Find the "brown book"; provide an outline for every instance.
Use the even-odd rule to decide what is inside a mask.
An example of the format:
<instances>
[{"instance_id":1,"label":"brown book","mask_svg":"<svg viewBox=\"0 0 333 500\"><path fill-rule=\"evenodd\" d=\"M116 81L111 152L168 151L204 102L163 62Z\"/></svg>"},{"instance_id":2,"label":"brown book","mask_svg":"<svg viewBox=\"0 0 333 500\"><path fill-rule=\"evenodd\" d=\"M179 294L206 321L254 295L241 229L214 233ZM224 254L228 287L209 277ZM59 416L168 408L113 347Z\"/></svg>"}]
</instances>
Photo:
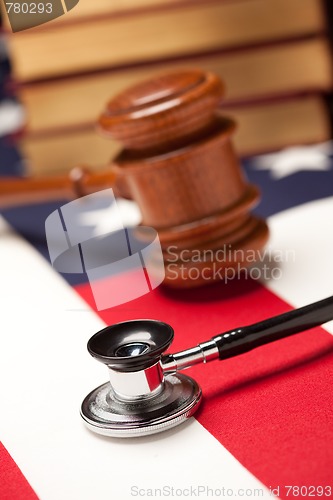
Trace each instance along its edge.
<instances>
[{"instance_id":1,"label":"brown book","mask_svg":"<svg viewBox=\"0 0 333 500\"><path fill-rule=\"evenodd\" d=\"M328 140L331 134L329 113L322 97L318 95L297 97L258 104L230 107L222 110L223 114L236 118L239 126L234 138L234 142L238 151L242 156L275 150L287 146L298 144L308 144ZM27 134L22 141L22 149L29 162L31 173L52 173L64 171L68 171L71 167L84 164L93 167L100 167L107 164L119 148L117 143L100 137L96 131L92 123L90 126L65 129L52 134Z\"/></svg>"},{"instance_id":2,"label":"brown book","mask_svg":"<svg viewBox=\"0 0 333 500\"><path fill-rule=\"evenodd\" d=\"M104 9L100 13L100 17L91 20L89 16L78 19L81 6L81 2L68 14L39 27L16 33L10 40L14 77L20 81L28 81L123 65L201 53L221 48L260 43L269 40L275 40L322 32L325 28L325 18L320 0L249 0L219 1L207 0L203 2L195 1L182 2L153 9L136 9L133 14L117 15L108 12L107 4L103 1Z\"/></svg>"},{"instance_id":3,"label":"brown book","mask_svg":"<svg viewBox=\"0 0 333 500\"><path fill-rule=\"evenodd\" d=\"M326 141L331 138L331 123L330 112L326 103L321 95L309 95L292 98L253 105L225 109L224 113L235 118L239 125L239 129L235 136L235 144L241 156L249 156L255 154L277 150L286 147L302 144L311 144Z\"/></svg>"},{"instance_id":4,"label":"brown book","mask_svg":"<svg viewBox=\"0 0 333 500\"><path fill-rule=\"evenodd\" d=\"M132 15L137 12L142 12L154 10L173 8L175 5L179 5L190 2L202 0L111 0L79 0L78 4L70 10L67 9L66 2L63 3L63 7L66 14L49 21L53 24L48 26L52 27L57 26L57 27L87 20L91 21L96 20L106 16L121 16ZM3 13L3 23L6 31L11 31L7 15L1 3L0 4L0 12Z\"/></svg>"},{"instance_id":5,"label":"brown book","mask_svg":"<svg viewBox=\"0 0 333 500\"><path fill-rule=\"evenodd\" d=\"M25 134L19 140L19 144L22 155L26 159L27 173L36 174L51 175L57 173L67 172L72 168L76 166L89 166L90 170L98 169L110 163L111 158L115 155L120 148L120 145L114 141L110 141L102 137L96 132L95 127L93 125L59 131L55 133L31 134Z\"/></svg>"},{"instance_id":6,"label":"brown book","mask_svg":"<svg viewBox=\"0 0 333 500\"><path fill-rule=\"evenodd\" d=\"M33 132L40 132L53 129L92 123L110 98L130 85L156 74L188 67L196 67L216 72L226 84L226 103L242 102L277 96L288 95L297 92L327 92L333 88L333 76L332 59L328 40L323 37L313 37L291 42L280 42L256 48L232 51L208 57L199 57L180 61L176 63L149 65L114 71L99 72L20 86L19 91L20 97L26 108L28 131Z\"/></svg>"}]
</instances>

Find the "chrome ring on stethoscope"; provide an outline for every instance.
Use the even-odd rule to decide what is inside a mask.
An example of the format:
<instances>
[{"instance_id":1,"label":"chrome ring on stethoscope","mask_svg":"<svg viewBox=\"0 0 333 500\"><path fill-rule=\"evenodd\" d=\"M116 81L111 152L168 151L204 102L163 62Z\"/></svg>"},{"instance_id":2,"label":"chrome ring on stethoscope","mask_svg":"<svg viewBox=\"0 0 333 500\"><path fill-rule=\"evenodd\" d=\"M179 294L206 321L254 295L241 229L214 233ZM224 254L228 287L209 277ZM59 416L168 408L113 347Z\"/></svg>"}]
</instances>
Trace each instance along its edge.
<instances>
[{"instance_id":1,"label":"chrome ring on stethoscope","mask_svg":"<svg viewBox=\"0 0 333 500\"><path fill-rule=\"evenodd\" d=\"M169 429L181 423L194 414L200 403L202 395L200 387L193 379L178 372L193 365L218 359L222 360L245 352L270 342L278 340L322 324L333 319L333 296L323 300L252 325L228 331L196 346L174 354L163 355L170 346L175 332L168 324L154 320L137 320L120 323L107 327L95 334L88 342L88 350L91 355L108 367L109 381L92 391L84 400L81 407L81 416L89 429L103 435L117 437L133 437L155 433Z\"/></svg>"},{"instance_id":2,"label":"chrome ring on stethoscope","mask_svg":"<svg viewBox=\"0 0 333 500\"><path fill-rule=\"evenodd\" d=\"M147 320L136 320L107 327L92 337L88 344L88 350L93 357L107 365L110 382L99 387L90 393L83 402L81 410L82 417L89 428L98 433L109 436L120 436L131 437L143 434L152 434L175 426L192 415L199 405L201 398L201 390L194 380L182 374L176 373L168 375L164 374L161 358L162 353L170 346L174 335L173 329L168 325L159 321Z\"/></svg>"}]
</instances>

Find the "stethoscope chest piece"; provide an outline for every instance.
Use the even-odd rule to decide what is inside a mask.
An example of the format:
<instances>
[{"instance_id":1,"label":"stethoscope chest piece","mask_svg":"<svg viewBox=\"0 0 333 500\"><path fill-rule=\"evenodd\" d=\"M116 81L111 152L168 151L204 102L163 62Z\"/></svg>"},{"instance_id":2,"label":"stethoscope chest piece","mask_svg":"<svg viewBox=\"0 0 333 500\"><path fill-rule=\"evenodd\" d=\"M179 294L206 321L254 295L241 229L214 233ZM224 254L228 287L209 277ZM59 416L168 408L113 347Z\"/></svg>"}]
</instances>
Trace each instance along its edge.
<instances>
[{"instance_id":1,"label":"stethoscope chest piece","mask_svg":"<svg viewBox=\"0 0 333 500\"><path fill-rule=\"evenodd\" d=\"M191 378L182 374L165 376L164 390L149 400L130 402L119 401L110 390L110 384L106 383L93 391L83 401L81 409L81 415L87 427L96 433L112 437L134 437L151 434L167 430L181 423L194 414L201 400L201 390L197 383Z\"/></svg>"},{"instance_id":2,"label":"stethoscope chest piece","mask_svg":"<svg viewBox=\"0 0 333 500\"><path fill-rule=\"evenodd\" d=\"M133 437L152 434L174 427L193 415L200 403L202 395L200 387L193 379L181 373L164 374L160 361L161 353L168 348L173 338L173 329L168 325L159 321L139 320L110 326L106 328L92 337L87 345L90 354L107 365L109 370L110 381L93 390L84 400L81 407L81 415L87 427L96 433L112 437Z\"/></svg>"}]
</instances>

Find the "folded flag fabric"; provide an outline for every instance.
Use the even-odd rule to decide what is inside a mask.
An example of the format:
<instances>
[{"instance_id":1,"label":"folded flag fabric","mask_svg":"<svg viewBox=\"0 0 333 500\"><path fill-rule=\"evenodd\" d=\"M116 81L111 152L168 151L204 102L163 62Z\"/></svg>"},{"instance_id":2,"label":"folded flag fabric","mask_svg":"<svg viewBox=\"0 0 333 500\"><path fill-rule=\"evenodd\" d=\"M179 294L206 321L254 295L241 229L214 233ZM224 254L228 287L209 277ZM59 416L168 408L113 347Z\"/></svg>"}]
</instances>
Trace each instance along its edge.
<instances>
[{"instance_id":1,"label":"folded flag fabric","mask_svg":"<svg viewBox=\"0 0 333 500\"><path fill-rule=\"evenodd\" d=\"M3 446L0 450L0 498L87 499L106 497L122 499L153 496L186 497L250 496L290 498L332 495L333 452L330 443L333 437L332 392L333 355L332 324L274 343L233 359L191 368L188 372L203 386L204 402L196 417L183 426L160 435L123 441L96 436L83 428L78 412L83 396L107 378L106 369L90 358L85 347L87 339L105 324L137 318L151 318L169 322L175 330L175 340L171 350L186 348L228 329L252 323L332 294L333 262L332 258L333 242L332 217L333 211L333 147L329 144L299 148L247 160L244 165L249 179L262 188L262 201L255 211L268 219L271 235L265 259L257 265L257 279L247 277L188 291L170 290L162 286L130 302L101 311L97 310L89 282L84 273L58 275L49 263L44 226L47 216L65 202L16 208L4 212L0 228L0 251L1 285L3 298L1 371L3 408L0 429ZM137 276L134 269L129 276L119 276L123 286L133 287ZM268 278L262 274L267 264L270 272Z\"/></svg>"}]
</instances>

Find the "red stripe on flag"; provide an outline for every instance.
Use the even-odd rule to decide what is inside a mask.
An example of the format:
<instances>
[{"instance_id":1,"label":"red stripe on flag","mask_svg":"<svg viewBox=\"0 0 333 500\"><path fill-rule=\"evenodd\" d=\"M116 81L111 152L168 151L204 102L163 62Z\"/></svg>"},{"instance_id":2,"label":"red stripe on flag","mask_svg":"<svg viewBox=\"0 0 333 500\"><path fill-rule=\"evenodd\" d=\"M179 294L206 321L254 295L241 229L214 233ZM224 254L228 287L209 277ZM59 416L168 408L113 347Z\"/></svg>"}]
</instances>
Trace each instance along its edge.
<instances>
[{"instance_id":1,"label":"red stripe on flag","mask_svg":"<svg viewBox=\"0 0 333 500\"><path fill-rule=\"evenodd\" d=\"M36 495L22 473L9 454L4 446L0 442L0 500L38 500Z\"/></svg>"},{"instance_id":2,"label":"red stripe on flag","mask_svg":"<svg viewBox=\"0 0 333 500\"><path fill-rule=\"evenodd\" d=\"M289 498L284 485L326 486L332 482L333 454L333 406L332 385L333 363L333 338L320 327L309 331L265 346L239 357L192 368L188 370L201 384L204 395L204 402L197 417L200 423L224 445L246 468L268 487L280 487L280 498ZM194 290L170 290L162 287L132 302L98 313L107 324L138 318L158 319L169 323L175 328L175 339L171 350L182 349L208 339L216 334L238 326L243 326L289 310L290 306L260 284L249 281L236 281L226 285L222 283ZM89 285L76 287L79 294L94 308L94 303ZM134 282L129 278L128 287Z\"/></svg>"}]
</instances>

